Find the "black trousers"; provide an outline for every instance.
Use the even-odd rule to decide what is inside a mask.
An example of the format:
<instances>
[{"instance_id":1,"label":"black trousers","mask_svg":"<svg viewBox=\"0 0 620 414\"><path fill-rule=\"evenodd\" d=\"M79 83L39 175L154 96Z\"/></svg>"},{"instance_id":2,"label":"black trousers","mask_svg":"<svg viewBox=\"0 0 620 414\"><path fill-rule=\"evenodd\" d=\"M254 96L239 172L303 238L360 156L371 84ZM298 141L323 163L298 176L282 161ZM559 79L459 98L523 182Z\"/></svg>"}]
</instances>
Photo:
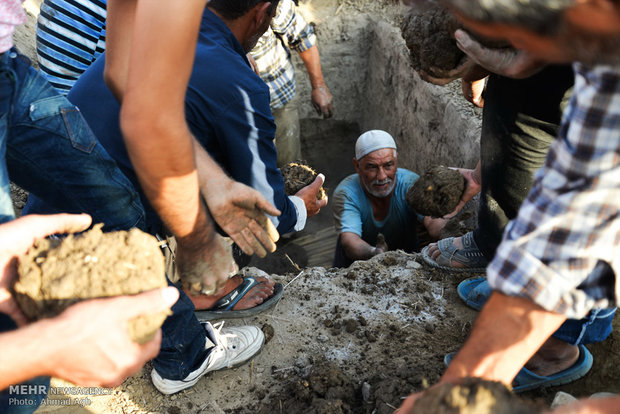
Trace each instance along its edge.
<instances>
[{"instance_id":1,"label":"black trousers","mask_svg":"<svg viewBox=\"0 0 620 414\"><path fill-rule=\"evenodd\" d=\"M549 147L555 139L561 119L562 112L569 100L574 78L572 68L568 66L549 66L530 78L518 80L495 75L490 75L485 92L480 154L482 184L478 218L478 226L474 231L474 240L487 259L491 260L501 240L505 225L517 215L520 206L532 187L533 175L543 164Z\"/></svg>"}]
</instances>

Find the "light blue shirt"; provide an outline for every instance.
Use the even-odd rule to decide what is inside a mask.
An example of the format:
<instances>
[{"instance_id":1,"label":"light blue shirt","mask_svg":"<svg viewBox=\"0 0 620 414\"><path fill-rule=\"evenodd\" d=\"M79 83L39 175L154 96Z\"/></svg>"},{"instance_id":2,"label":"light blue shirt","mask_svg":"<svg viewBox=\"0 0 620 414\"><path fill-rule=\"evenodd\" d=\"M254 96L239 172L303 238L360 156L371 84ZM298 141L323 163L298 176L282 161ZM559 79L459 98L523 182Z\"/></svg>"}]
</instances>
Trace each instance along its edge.
<instances>
[{"instance_id":1,"label":"light blue shirt","mask_svg":"<svg viewBox=\"0 0 620 414\"><path fill-rule=\"evenodd\" d=\"M356 234L368 243L375 246L378 233L383 233L390 250L401 249L408 251L418 251L417 230L418 220L421 220L416 213L408 204L406 200L407 191L420 176L406 169L398 168L396 175L396 185L391 197L389 211L385 219L378 222L374 217L371 204L363 189L358 174L353 174L345 178L338 186L334 192L333 203L335 226L338 233L350 232Z\"/></svg>"}]
</instances>

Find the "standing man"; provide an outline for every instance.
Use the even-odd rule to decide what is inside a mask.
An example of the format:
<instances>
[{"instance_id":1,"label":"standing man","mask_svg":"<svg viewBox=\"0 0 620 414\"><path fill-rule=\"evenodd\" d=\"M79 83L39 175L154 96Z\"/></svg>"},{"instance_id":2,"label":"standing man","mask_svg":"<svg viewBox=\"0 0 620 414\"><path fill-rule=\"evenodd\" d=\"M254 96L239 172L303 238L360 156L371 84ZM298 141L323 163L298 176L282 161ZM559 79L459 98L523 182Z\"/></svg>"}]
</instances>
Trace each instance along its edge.
<instances>
[{"instance_id":1,"label":"standing man","mask_svg":"<svg viewBox=\"0 0 620 414\"><path fill-rule=\"evenodd\" d=\"M277 163L279 167L302 158L301 150L299 117L296 90L295 70L291 57L291 50L297 51L309 76L312 89L311 97L313 105L319 115L328 118L332 116L332 96L325 83L322 72L316 36L312 25L308 24L298 11L293 0L281 0L273 20L268 29L251 52L251 56L256 62L260 75L270 88L271 108L276 124L276 134L275 139L278 156Z\"/></svg>"},{"instance_id":2,"label":"standing man","mask_svg":"<svg viewBox=\"0 0 620 414\"><path fill-rule=\"evenodd\" d=\"M546 0L539 0L526 4L513 2L509 13L504 7L506 2L445 0L470 29L483 35L507 38L516 47L552 62L575 62L575 90L564 116L558 139L552 145L544 167L537 173L532 191L523 204L516 219L508 224L503 240L487 270L488 283L494 291L481 313L467 342L453 360L440 382L459 382L463 377L473 376L510 383L526 362L536 364L544 345L549 345L549 337L569 318L586 318L581 325L572 327L580 335L585 335L591 310L617 305L620 292L617 277L620 271L620 221L618 217L620 194L620 23L620 3L612 0L566 0L559 3ZM420 394L414 394L405 401L399 412L408 413Z\"/></svg>"}]
</instances>

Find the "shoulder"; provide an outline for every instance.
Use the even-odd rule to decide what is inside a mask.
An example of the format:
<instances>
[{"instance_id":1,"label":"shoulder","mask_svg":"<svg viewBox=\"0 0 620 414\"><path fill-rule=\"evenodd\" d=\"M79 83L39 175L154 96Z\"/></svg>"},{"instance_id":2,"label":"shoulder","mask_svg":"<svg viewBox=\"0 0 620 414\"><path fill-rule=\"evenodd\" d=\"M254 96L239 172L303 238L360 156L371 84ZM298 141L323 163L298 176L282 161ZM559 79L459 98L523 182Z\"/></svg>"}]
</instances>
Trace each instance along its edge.
<instances>
[{"instance_id":1,"label":"shoulder","mask_svg":"<svg viewBox=\"0 0 620 414\"><path fill-rule=\"evenodd\" d=\"M362 190L358 174L351 174L342 180L338 185L334 191L334 196L339 195L351 195L357 192Z\"/></svg>"}]
</instances>

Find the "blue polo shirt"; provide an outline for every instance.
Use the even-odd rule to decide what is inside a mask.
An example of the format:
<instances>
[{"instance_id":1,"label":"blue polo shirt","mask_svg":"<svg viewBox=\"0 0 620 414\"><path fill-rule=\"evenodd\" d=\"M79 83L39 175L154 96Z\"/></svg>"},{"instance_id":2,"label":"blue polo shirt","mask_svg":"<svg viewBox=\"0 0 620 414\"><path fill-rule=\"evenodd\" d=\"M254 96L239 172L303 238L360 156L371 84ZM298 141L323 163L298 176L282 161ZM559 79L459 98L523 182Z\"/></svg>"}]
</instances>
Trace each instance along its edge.
<instances>
[{"instance_id":1,"label":"blue polo shirt","mask_svg":"<svg viewBox=\"0 0 620 414\"><path fill-rule=\"evenodd\" d=\"M417 223L421 218L408 204L406 200L407 191L419 177L416 173L398 167L396 175L396 184L391 197L389 211L385 219L381 221L375 220L370 201L362 187L358 174L353 174L342 180L335 190L333 196L333 208L336 231L340 234L346 232L354 233L371 245L375 246L378 233L382 233L390 250L401 249L410 252L418 250Z\"/></svg>"},{"instance_id":2,"label":"blue polo shirt","mask_svg":"<svg viewBox=\"0 0 620 414\"><path fill-rule=\"evenodd\" d=\"M271 218L279 232L284 233L301 229L305 223L305 206L299 214L293 201L285 195L283 179L276 165L276 151L273 141L275 134L275 124L270 108L269 89L259 76L254 73L247 60L245 52L226 24L207 8L205 8L199 34L194 64L185 99L186 118L191 131L199 142L232 178L257 190L282 212L282 216ZM68 96L69 100L79 107L87 121L102 144L132 181L138 183L126 150L119 124L120 106L103 81L104 53L80 78ZM146 217L155 214L151 208ZM149 203L142 194L143 202ZM302 200L296 198L297 204Z\"/></svg>"}]
</instances>

